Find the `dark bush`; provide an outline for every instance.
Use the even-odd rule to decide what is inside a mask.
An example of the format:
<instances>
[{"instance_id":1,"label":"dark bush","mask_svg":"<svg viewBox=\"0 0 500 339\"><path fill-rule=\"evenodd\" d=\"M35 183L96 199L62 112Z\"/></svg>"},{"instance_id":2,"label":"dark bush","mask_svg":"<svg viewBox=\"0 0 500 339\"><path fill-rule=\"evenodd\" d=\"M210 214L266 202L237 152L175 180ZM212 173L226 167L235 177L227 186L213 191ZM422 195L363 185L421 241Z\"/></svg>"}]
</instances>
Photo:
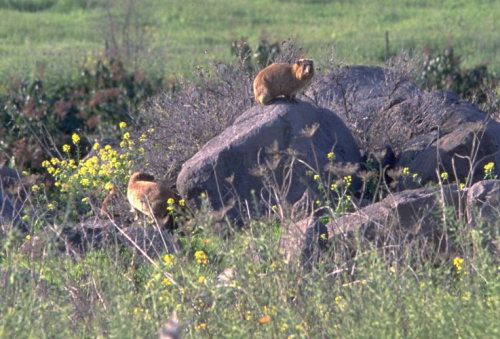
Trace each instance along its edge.
<instances>
[{"instance_id":1,"label":"dark bush","mask_svg":"<svg viewBox=\"0 0 500 339\"><path fill-rule=\"evenodd\" d=\"M53 7L57 0L0 0L0 8L5 8L17 10L19 11L34 12L45 10Z\"/></svg>"},{"instance_id":2,"label":"dark bush","mask_svg":"<svg viewBox=\"0 0 500 339\"><path fill-rule=\"evenodd\" d=\"M494 77L488 73L486 65L480 65L470 69L462 69L460 65L461 63L461 57L455 54L453 48L450 47L437 54L433 54L428 47L424 52L426 57L424 62L423 69L417 80L420 85L428 89L443 89L453 91L463 98L472 100L478 103L484 103L487 99L487 95L484 88L491 85Z\"/></svg>"},{"instance_id":3,"label":"dark bush","mask_svg":"<svg viewBox=\"0 0 500 339\"><path fill-rule=\"evenodd\" d=\"M234 40L231 44L231 54L237 57L240 64L244 65L247 71L254 71L265 67L274 61L281 51L279 42L269 43L265 37L260 37L255 53L247 43L247 38L242 38L239 40Z\"/></svg>"},{"instance_id":4,"label":"dark bush","mask_svg":"<svg viewBox=\"0 0 500 339\"><path fill-rule=\"evenodd\" d=\"M236 65L217 63L212 70L199 70L195 83L187 82L180 84L180 89L175 92L166 92L153 98L144 106L142 116L145 122L140 132L148 134L147 154L149 171L160 174L166 179L174 182L182 164L193 155L209 140L231 125L237 116L252 106L252 89L253 73L247 71L244 65L240 64Z\"/></svg>"},{"instance_id":5,"label":"dark bush","mask_svg":"<svg viewBox=\"0 0 500 339\"><path fill-rule=\"evenodd\" d=\"M0 98L0 132L3 136L0 162L8 159L20 169L28 168L37 171L40 167L41 161L54 155L64 143L70 143L71 134L77 132L83 136L93 137L100 139L118 136L117 125L120 121L130 122L136 118L138 107L149 97L159 92L162 87L162 78L146 79L142 71L127 71L120 59L98 59L94 68L82 67L79 71L79 78L73 83L46 84L43 78L43 72L39 72L37 80L30 82L18 80L13 82L7 94Z\"/></svg>"}]
</instances>

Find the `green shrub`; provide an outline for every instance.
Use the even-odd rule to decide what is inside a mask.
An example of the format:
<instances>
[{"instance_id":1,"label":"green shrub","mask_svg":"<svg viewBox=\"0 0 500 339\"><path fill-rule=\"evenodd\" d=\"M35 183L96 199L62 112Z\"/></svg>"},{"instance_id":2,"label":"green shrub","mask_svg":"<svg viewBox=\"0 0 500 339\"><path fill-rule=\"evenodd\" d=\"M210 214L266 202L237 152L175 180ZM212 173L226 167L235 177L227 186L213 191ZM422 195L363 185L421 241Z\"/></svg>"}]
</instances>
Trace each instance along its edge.
<instances>
[{"instance_id":1,"label":"green shrub","mask_svg":"<svg viewBox=\"0 0 500 339\"><path fill-rule=\"evenodd\" d=\"M0 8L14 9L19 11L34 12L41 11L49 9L54 6L57 0L0 0Z\"/></svg>"},{"instance_id":2,"label":"green shrub","mask_svg":"<svg viewBox=\"0 0 500 339\"><path fill-rule=\"evenodd\" d=\"M281 51L279 42L269 43L265 37L260 37L255 53L247 43L247 38L244 37L239 40L232 41L231 46L231 54L237 57L239 63L243 64L248 71L254 71L265 67L274 61Z\"/></svg>"},{"instance_id":3,"label":"green shrub","mask_svg":"<svg viewBox=\"0 0 500 339\"><path fill-rule=\"evenodd\" d=\"M429 50L427 50L423 68L417 80L423 87L431 89L443 89L452 91L456 93L461 97L465 99L471 99L479 103L483 103L487 100L487 96L484 90L486 86L493 84L493 76L487 72L487 65L480 65L470 69L462 69L460 65L461 63L461 57L455 54L453 48L450 47L439 53L434 54Z\"/></svg>"},{"instance_id":4,"label":"green shrub","mask_svg":"<svg viewBox=\"0 0 500 339\"><path fill-rule=\"evenodd\" d=\"M1 145L3 152L0 156L0 160L8 160L19 169L31 169L38 172L42 161L58 154L63 144L68 144L73 133L78 132L83 139L79 149L82 156L86 153L90 144L84 138L93 137L98 139L118 137L120 134L116 127L120 121L132 122L137 118L138 107L148 98L162 89L162 78L147 79L142 71L128 71L120 60L110 58L90 56L79 70L80 77L73 83L45 83L41 70L37 80L30 82L19 80L13 83L7 93L0 98L1 105L0 110L0 131L4 137Z\"/></svg>"}]
</instances>

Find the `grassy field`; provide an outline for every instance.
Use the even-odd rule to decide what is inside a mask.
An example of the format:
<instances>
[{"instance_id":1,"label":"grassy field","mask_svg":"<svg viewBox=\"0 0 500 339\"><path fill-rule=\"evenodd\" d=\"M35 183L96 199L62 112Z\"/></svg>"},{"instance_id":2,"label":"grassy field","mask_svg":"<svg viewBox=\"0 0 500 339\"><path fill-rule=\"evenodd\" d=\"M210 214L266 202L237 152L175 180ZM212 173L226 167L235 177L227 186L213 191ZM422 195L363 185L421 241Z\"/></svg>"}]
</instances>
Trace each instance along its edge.
<instances>
[{"instance_id":1,"label":"grassy field","mask_svg":"<svg viewBox=\"0 0 500 339\"><path fill-rule=\"evenodd\" d=\"M333 46L339 63L355 63L376 64L382 61L385 51L385 31L389 32L391 53L395 53L402 49L421 49L427 45L436 50L451 46L463 57L464 68L486 63L493 71L500 72L500 3L496 1L381 1L358 0L354 1L246 1L242 0L202 1L157 1L152 0L139 3L133 13L135 22L144 29L146 41L140 55L143 69L168 75L174 74L189 75L196 66L204 66L214 60L230 60L230 42L246 36L251 46L255 47L260 36L264 34L270 41L293 38L303 46L307 55L318 60L327 58ZM64 76L90 54L103 51L105 38L111 38L106 31L109 24L102 2L87 0L70 1L52 0L53 5L42 11L33 12L14 10L10 0L0 0L0 75L3 80L11 76L31 77L42 64L47 75ZM122 28L125 5L112 9L116 26ZM18 3L45 3L40 0L23 0Z\"/></svg>"}]
</instances>

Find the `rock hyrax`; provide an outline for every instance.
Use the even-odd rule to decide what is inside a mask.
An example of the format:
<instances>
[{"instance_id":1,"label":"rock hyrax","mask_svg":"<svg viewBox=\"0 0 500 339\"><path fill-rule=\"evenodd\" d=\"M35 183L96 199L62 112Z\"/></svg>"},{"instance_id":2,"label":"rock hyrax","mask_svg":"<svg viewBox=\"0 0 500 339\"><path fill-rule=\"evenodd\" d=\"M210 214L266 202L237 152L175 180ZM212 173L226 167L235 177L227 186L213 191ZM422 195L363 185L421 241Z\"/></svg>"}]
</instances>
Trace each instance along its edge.
<instances>
[{"instance_id":1,"label":"rock hyrax","mask_svg":"<svg viewBox=\"0 0 500 339\"><path fill-rule=\"evenodd\" d=\"M310 82L314 74L313 60L309 59L299 59L296 63L292 64L284 63L274 63L261 70L257 75L254 81L253 86L254 94L256 102L263 105L269 104L272 99L282 95L290 101L294 101L296 93Z\"/></svg>"},{"instance_id":2,"label":"rock hyrax","mask_svg":"<svg viewBox=\"0 0 500 339\"><path fill-rule=\"evenodd\" d=\"M173 227L173 222L170 217L170 213L167 209L167 200L171 198L177 201L178 199L174 191L165 185L160 183L157 183L152 175L142 172L134 172L129 180L127 191L127 197L137 220L139 211L157 220L161 226L166 226ZM152 210L153 215L150 214Z\"/></svg>"}]
</instances>

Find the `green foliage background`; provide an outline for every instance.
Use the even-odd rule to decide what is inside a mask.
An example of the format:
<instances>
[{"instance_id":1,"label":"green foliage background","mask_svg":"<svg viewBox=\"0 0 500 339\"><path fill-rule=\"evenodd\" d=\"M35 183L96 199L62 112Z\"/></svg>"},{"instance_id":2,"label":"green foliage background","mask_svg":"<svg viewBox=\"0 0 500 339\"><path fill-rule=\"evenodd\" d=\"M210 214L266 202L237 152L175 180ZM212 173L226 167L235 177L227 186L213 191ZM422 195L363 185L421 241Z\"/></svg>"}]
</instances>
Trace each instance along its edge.
<instances>
[{"instance_id":1,"label":"green foliage background","mask_svg":"<svg viewBox=\"0 0 500 339\"><path fill-rule=\"evenodd\" d=\"M500 3L494 0L464 1L460 0L436 1L421 0L383 1L357 0L353 1L237 0L204 0L170 1L149 0L137 2L138 24L147 30L148 45L142 59L144 70L169 76L173 74L189 76L195 66L207 64L214 60L230 60L230 42L245 36L252 47L257 44L259 36L265 35L271 40L292 37L301 43L310 58L319 59L334 45L338 61L348 63L378 63L385 56L385 32L389 31L390 49L393 54L403 49L420 49L427 45L436 50L453 46L457 55L463 56L464 68L486 63L492 71L500 72L500 47L498 36L500 29ZM112 1L84 0L73 1L61 0L0 0L0 78L33 76L40 65L44 64L47 72L56 77L67 76L88 52L103 49L109 20L105 8ZM19 10L33 4L53 4L42 11ZM115 6L116 22L123 20L120 10ZM132 0L117 2L123 6Z\"/></svg>"}]
</instances>

